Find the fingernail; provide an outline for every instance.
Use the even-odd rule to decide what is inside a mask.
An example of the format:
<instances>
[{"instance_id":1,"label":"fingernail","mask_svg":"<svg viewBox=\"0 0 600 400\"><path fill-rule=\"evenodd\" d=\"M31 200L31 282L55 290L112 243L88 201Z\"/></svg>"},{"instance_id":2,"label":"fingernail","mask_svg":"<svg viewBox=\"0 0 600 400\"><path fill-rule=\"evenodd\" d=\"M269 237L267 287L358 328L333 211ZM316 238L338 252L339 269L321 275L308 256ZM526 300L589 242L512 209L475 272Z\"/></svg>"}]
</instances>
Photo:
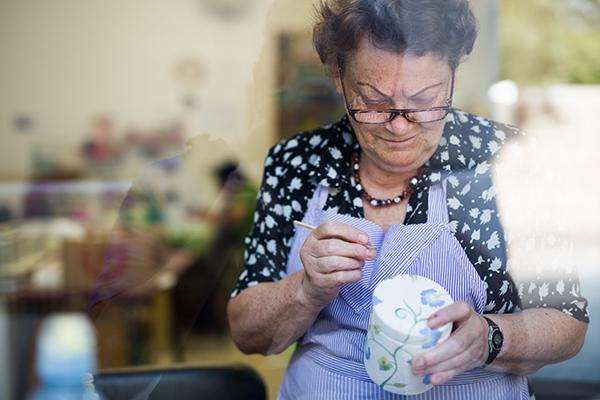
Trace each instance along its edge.
<instances>
[{"instance_id":1,"label":"fingernail","mask_svg":"<svg viewBox=\"0 0 600 400\"><path fill-rule=\"evenodd\" d=\"M438 323L439 322L438 315L436 314L432 314L434 315L430 316L427 322L427 323L430 329L431 328L435 327Z\"/></svg>"},{"instance_id":2,"label":"fingernail","mask_svg":"<svg viewBox=\"0 0 600 400\"><path fill-rule=\"evenodd\" d=\"M424 360L423 358L416 358L418 359L414 359L413 363L414 367L418 369L422 369L424 366L425 365Z\"/></svg>"},{"instance_id":3,"label":"fingernail","mask_svg":"<svg viewBox=\"0 0 600 400\"><path fill-rule=\"evenodd\" d=\"M423 368L419 368L413 365L412 371L414 375L419 376L425 375L426 371L427 370Z\"/></svg>"},{"instance_id":4,"label":"fingernail","mask_svg":"<svg viewBox=\"0 0 600 400\"><path fill-rule=\"evenodd\" d=\"M366 252L367 257L370 258L374 258L376 255L376 251L373 249L367 249Z\"/></svg>"},{"instance_id":5,"label":"fingernail","mask_svg":"<svg viewBox=\"0 0 600 400\"><path fill-rule=\"evenodd\" d=\"M358 238L361 243L366 244L370 241L369 240L368 236L364 234L360 234Z\"/></svg>"}]
</instances>

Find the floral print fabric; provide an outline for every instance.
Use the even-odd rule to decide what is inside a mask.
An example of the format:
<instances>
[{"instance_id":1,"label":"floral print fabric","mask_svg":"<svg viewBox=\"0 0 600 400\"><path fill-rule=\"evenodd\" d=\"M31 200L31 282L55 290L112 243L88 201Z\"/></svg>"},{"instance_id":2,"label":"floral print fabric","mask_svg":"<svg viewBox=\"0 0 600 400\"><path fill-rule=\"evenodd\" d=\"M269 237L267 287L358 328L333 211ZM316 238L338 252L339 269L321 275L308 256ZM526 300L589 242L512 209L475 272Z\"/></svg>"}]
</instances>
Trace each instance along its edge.
<instances>
[{"instance_id":1,"label":"floral print fabric","mask_svg":"<svg viewBox=\"0 0 600 400\"><path fill-rule=\"evenodd\" d=\"M588 321L587 302L580 294L579 283L575 270L566 267L559 275L560 280L554 281L541 271L527 281L515 283L507 268L507 249L496 201L496 191L492 181L491 170L495 159L505 143L518 137L521 133L518 129L458 110L453 110L447 117L443 135L437 150L429 162L430 171L429 184L447 180L447 203L450 227L482 280L487 284L487 301L485 312L490 313L512 312L531 307L554 307L580 320ZM301 220L317 185L329 187L331 192L324 209L364 219L363 203L352 176L351 159L353 151L358 145L351 124L346 116L338 122L309 132L302 133L283 141L271 148L266 158L262 184L258 195L253 228L246 239L245 267L232 294L232 298L247 288L262 282L272 282L286 277L286 265L294 232L293 220ZM409 200L405 224L419 224L427 221L428 187L425 185L416 189Z\"/></svg>"}]
</instances>

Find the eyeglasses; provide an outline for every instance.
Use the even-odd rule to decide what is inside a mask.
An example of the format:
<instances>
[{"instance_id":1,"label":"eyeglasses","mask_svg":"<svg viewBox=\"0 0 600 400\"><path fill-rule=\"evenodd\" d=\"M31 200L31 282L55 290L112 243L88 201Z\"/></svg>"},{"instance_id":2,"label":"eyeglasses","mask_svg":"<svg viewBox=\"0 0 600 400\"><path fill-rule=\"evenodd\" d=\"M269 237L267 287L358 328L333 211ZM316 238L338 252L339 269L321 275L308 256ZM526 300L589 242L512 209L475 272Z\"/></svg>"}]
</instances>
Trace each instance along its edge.
<instances>
[{"instance_id":1,"label":"eyeglasses","mask_svg":"<svg viewBox=\"0 0 600 400\"><path fill-rule=\"evenodd\" d=\"M390 122L400 115L410 122L417 123L429 123L443 120L448 114L452 106L452 102L454 86L454 71L452 74L450 93L449 97L445 101L445 106L434 107L423 109L393 109L371 110L361 110L352 108L347 100L346 91L343 83L341 63L338 63L339 67L339 71L340 81L344 99L344 103L349 115L357 122L363 124L381 124Z\"/></svg>"}]
</instances>

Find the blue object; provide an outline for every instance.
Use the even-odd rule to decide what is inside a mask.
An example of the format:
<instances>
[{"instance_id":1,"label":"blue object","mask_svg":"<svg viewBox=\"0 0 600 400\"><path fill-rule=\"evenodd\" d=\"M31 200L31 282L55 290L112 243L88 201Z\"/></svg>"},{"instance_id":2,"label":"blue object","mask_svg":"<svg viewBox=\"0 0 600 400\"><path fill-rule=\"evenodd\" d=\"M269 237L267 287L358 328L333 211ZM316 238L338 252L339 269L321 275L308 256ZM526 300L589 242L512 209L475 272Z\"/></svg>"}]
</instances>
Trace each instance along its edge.
<instances>
[{"instance_id":1,"label":"blue object","mask_svg":"<svg viewBox=\"0 0 600 400\"><path fill-rule=\"evenodd\" d=\"M95 337L92 325L84 314L57 314L46 319L42 325L38 341L36 363L36 367L40 385L31 397L31 400L99 400L100 396L95 393L92 376L96 368L96 356Z\"/></svg>"}]
</instances>

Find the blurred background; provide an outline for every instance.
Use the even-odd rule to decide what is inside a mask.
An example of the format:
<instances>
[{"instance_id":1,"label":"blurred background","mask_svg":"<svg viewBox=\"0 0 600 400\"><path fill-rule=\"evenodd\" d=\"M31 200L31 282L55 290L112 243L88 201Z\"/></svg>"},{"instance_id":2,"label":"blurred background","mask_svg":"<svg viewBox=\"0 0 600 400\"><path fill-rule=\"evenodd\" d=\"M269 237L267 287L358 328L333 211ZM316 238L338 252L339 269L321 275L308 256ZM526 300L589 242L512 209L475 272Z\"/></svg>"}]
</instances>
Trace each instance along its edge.
<instances>
[{"instance_id":1,"label":"blurred background","mask_svg":"<svg viewBox=\"0 0 600 400\"><path fill-rule=\"evenodd\" d=\"M251 224L255 198L267 149L290 134L336 120L342 113L340 102L311 45L314 0L196 0L148 1L0 0L0 303L0 399L23 399L37 387L35 346L42 319L54 313L76 311L90 314L96 333L100 371L133 366L230 365L242 363L253 367L265 381L270 399L275 397L291 351L274 357L246 356L236 350L228 335L225 308L229 293L242 269L243 238ZM531 248L543 249L548 261L563 257L579 269L582 294L588 298L591 318L585 349L573 360L541 369L537 377L600 383L600 245L599 180L596 168L600 160L600 0L479 0L471 2L479 21L479 36L474 53L458 70L455 107L521 127L528 135L505 148L495 174L513 265L531 265Z\"/></svg>"}]
</instances>

